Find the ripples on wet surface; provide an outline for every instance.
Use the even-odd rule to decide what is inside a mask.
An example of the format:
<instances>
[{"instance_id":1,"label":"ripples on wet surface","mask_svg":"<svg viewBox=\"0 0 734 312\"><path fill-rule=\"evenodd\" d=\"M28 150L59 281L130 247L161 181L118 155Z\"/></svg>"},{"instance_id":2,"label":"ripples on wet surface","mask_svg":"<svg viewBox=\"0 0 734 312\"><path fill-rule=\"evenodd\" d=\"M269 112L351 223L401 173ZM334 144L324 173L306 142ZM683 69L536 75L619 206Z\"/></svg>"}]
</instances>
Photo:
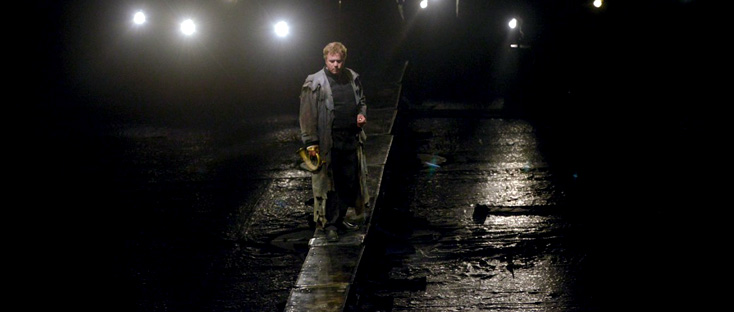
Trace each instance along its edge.
<instances>
[{"instance_id":1,"label":"ripples on wet surface","mask_svg":"<svg viewBox=\"0 0 734 312\"><path fill-rule=\"evenodd\" d=\"M431 118L408 119L399 127L386 168L378 214L367 241L367 249L354 288L357 299L348 307L352 310L385 311L466 311L489 310L537 311L584 311L592 308L586 244L583 225L566 213L570 177L562 176L547 163L533 126L524 120L493 118ZM113 190L101 192L105 222L93 242L112 249L104 260L97 255L86 262L96 267L109 265L98 278L104 286L104 302L118 302L122 311L281 311L298 276L313 231L304 201L310 198L309 174L298 168L298 127L294 116L247 121L220 129L184 129L128 125L96 142L107 150L94 169L106 176L99 188ZM653 277L662 278L670 272L660 269Z\"/></svg>"},{"instance_id":2,"label":"ripples on wet surface","mask_svg":"<svg viewBox=\"0 0 734 312\"><path fill-rule=\"evenodd\" d=\"M585 254L573 246L574 225L563 217L564 190L544 160L532 127L527 121L495 118L487 119L417 118L407 122L406 130L394 145L391 155L418 155L390 159L402 163L386 173L387 187L374 233L375 237L370 242L371 254L365 269L360 295L368 298L355 310L372 308L396 311L476 311L480 310L561 311L584 310L589 308L578 292L577 277Z\"/></svg>"}]
</instances>

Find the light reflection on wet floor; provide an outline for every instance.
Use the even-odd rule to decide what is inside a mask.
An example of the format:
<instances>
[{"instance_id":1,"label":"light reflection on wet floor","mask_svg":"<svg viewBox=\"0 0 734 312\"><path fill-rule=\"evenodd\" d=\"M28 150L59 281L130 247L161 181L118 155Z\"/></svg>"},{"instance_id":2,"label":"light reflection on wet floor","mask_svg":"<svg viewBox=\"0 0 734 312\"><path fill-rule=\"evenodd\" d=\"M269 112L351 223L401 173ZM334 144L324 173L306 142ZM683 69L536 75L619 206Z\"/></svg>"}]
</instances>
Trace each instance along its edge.
<instances>
[{"instance_id":1,"label":"light reflection on wet floor","mask_svg":"<svg viewBox=\"0 0 734 312\"><path fill-rule=\"evenodd\" d=\"M394 145L392 155L412 155L394 166L401 169L385 176L386 198L380 202L380 221L370 235L368 251L383 248L386 256L362 261L372 265L354 286L362 298L356 305L378 307L392 306L394 310L475 310L480 309L571 310L584 304L575 293L575 275L584 254L566 246L574 227L554 212L561 210L564 192L538 150L532 126L522 120L425 118L414 120ZM245 129L219 136L215 133L182 133L140 128L140 133L121 133L120 138L134 145L120 156L121 168L135 168L124 173L125 182L146 181L121 187L128 195L123 204L137 220L125 226L139 232L123 238L136 244L124 249L136 292L135 305L143 310L153 306L198 307L215 312L246 307L259 310L279 310L299 272L312 230L308 222L305 201L309 192L308 175L297 167L297 158L286 151L298 149L297 131L292 119L281 118L250 125L269 130L254 136ZM474 213L478 207L488 207L488 213L478 217ZM387 237L391 240L381 246L380 240ZM179 180L201 182L181 184Z\"/></svg>"},{"instance_id":2,"label":"light reflection on wet floor","mask_svg":"<svg viewBox=\"0 0 734 312\"><path fill-rule=\"evenodd\" d=\"M393 311L447 311L497 309L532 311L568 311L589 309L587 302L577 292L576 278L584 257L583 251L572 247L573 224L562 218L564 192L546 163L537 143L532 125L522 120L498 119L419 118L410 120L401 140L394 144L405 144L392 152L401 155L419 155L414 158L402 158L399 165L387 177L389 183L374 232L379 239L370 240L372 251L368 259L382 263L364 268L359 296L363 300L352 305L353 310L389 308ZM485 214L477 216L478 208L486 209Z\"/></svg>"}]
</instances>

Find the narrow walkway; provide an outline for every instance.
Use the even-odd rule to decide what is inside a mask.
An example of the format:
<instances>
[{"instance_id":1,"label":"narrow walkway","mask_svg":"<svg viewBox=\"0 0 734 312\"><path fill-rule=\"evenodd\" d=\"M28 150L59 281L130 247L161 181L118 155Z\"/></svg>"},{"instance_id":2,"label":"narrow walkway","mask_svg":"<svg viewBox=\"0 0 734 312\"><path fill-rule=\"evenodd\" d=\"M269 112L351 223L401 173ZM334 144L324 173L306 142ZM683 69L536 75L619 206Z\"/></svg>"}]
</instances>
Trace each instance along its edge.
<instances>
[{"instance_id":1,"label":"narrow walkway","mask_svg":"<svg viewBox=\"0 0 734 312\"><path fill-rule=\"evenodd\" d=\"M284 311L340 311L344 309L365 248L364 241L371 224L372 211L376 208L385 164L393 141L392 128L396 115L402 87L402 78L408 63L405 61L396 84L390 85L379 90L374 98L368 98L368 123L365 129L368 137L365 145L369 172L368 181L371 199L366 212L367 216L365 224L360 230L342 235L338 242L328 242L325 238L324 232L317 229L309 243L309 250L296 283L290 294Z\"/></svg>"}]
</instances>

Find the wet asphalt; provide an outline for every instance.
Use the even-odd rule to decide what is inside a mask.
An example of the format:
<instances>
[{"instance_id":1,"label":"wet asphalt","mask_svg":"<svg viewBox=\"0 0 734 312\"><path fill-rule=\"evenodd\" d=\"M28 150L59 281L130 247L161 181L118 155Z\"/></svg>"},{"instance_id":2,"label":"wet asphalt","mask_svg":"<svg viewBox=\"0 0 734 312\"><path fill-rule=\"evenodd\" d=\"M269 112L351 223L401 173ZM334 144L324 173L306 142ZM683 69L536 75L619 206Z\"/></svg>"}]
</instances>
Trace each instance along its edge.
<instances>
[{"instance_id":1,"label":"wet asphalt","mask_svg":"<svg viewBox=\"0 0 734 312\"><path fill-rule=\"evenodd\" d=\"M552 132L557 130L527 116L520 116L504 103L473 105L440 101L427 101L407 108L401 116L386 176L383 198L367 248L365 266L358 279L351 311L594 311L624 309L662 310L686 303L682 296L691 296L677 287L686 279L672 273L682 265L678 230L669 222L678 219L658 209L671 206L639 206L640 194L616 193L615 183L636 189L634 182L608 174L602 183L593 180L602 168L579 162L591 152L592 145L582 146Z\"/></svg>"},{"instance_id":2,"label":"wet asphalt","mask_svg":"<svg viewBox=\"0 0 734 312\"><path fill-rule=\"evenodd\" d=\"M698 300L699 290L707 285L699 263L711 251L699 235L706 229L690 211L706 202L700 195L699 172L674 169L690 155L679 154L664 158L658 150L666 141L651 147L639 145L637 139L601 150L598 141L577 141L590 136L519 113L507 103L475 104L441 101L411 102L405 97L394 128L395 137L365 253L348 307L349 311L445 311L449 310L578 311L625 309L663 310L678 306L707 306ZM114 123L66 142L53 161L35 169L44 169L49 197L40 199L44 203L59 203L39 223L58 234L46 238L54 248L44 249L39 257L57 302L85 309L132 311L281 311L300 270L314 226L309 221L310 186L307 172L301 170L295 152L299 146L296 114L283 114L208 127L148 125ZM669 129L676 140L694 134L684 129Z\"/></svg>"}]
</instances>

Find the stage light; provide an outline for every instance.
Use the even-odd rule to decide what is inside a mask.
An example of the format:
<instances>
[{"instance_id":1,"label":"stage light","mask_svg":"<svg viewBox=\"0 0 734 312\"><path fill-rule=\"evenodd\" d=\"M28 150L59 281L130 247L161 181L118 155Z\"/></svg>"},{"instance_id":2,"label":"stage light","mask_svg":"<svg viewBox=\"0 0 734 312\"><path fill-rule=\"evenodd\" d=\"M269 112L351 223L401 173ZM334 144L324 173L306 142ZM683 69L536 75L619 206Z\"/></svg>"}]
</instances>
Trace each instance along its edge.
<instances>
[{"instance_id":1,"label":"stage light","mask_svg":"<svg viewBox=\"0 0 734 312\"><path fill-rule=\"evenodd\" d=\"M280 21L274 25L274 30L277 36L280 37L284 37L288 35L289 33L289 27L287 23L283 21Z\"/></svg>"},{"instance_id":2,"label":"stage light","mask_svg":"<svg viewBox=\"0 0 734 312\"><path fill-rule=\"evenodd\" d=\"M511 29L515 29L517 26L518 22L516 18L512 18L509 22L508 24Z\"/></svg>"},{"instance_id":3,"label":"stage light","mask_svg":"<svg viewBox=\"0 0 734 312\"><path fill-rule=\"evenodd\" d=\"M180 29L183 34L188 36L193 34L196 30L196 26L192 19L185 19L180 25Z\"/></svg>"},{"instance_id":4,"label":"stage light","mask_svg":"<svg viewBox=\"0 0 734 312\"><path fill-rule=\"evenodd\" d=\"M134 24L139 25L141 25L145 23L146 22L146 18L145 14L141 11L139 11L134 14L133 19Z\"/></svg>"}]
</instances>

